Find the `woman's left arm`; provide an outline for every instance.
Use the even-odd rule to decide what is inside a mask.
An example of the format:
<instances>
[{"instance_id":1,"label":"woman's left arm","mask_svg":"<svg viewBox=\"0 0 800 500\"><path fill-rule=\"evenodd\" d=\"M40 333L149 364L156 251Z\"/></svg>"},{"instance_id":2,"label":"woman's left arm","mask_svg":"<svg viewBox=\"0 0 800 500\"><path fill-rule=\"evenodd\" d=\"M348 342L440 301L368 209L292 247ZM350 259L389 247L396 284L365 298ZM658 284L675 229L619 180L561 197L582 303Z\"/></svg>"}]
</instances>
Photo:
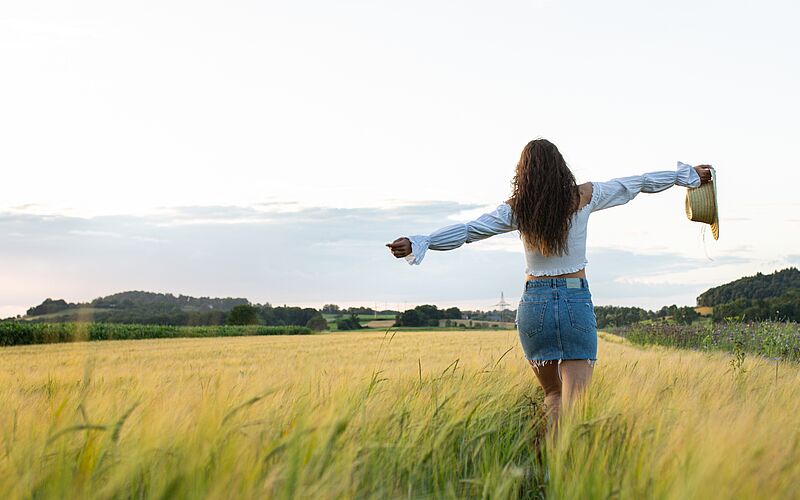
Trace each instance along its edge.
<instances>
[{"instance_id":1,"label":"woman's left arm","mask_svg":"<svg viewBox=\"0 0 800 500\"><path fill-rule=\"evenodd\" d=\"M413 235L397 239L392 243L387 245L396 257L404 257L410 265L420 264L428 249L444 251L458 248L465 243L470 243L517 229L510 206L506 203L502 203L494 211L483 214L476 219L465 223L459 223L440 228L428 235Z\"/></svg>"},{"instance_id":2,"label":"woman's left arm","mask_svg":"<svg viewBox=\"0 0 800 500\"><path fill-rule=\"evenodd\" d=\"M697 169L704 166L693 167L682 162L678 162L676 170L655 171L639 175L618 178L605 182L592 182L593 194L590 203L592 212L628 203L640 193L657 193L665 190L675 185L686 187L698 187L705 179L701 178ZM710 178L710 174L703 170L703 175Z\"/></svg>"}]
</instances>

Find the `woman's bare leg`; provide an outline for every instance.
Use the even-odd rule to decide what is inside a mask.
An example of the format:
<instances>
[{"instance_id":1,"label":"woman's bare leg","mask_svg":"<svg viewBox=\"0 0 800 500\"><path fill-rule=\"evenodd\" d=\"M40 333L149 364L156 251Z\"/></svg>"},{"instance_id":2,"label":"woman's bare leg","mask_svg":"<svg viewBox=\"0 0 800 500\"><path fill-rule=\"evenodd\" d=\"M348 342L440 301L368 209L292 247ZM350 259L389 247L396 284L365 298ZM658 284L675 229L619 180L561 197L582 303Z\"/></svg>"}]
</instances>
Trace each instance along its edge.
<instances>
[{"instance_id":1,"label":"woman's bare leg","mask_svg":"<svg viewBox=\"0 0 800 500\"><path fill-rule=\"evenodd\" d=\"M561 403L562 393L562 382L558 374L558 366L556 362L538 366L531 365L537 378L545 393L544 401L547 413L548 427L556 434Z\"/></svg>"},{"instance_id":2,"label":"woman's bare leg","mask_svg":"<svg viewBox=\"0 0 800 500\"><path fill-rule=\"evenodd\" d=\"M593 371L593 365L584 360L563 360L559 363L550 363L538 366L531 365L545 393L544 401L547 410L548 428L552 430L554 437L557 435L559 418L561 411L571 407L585 392L589 385Z\"/></svg>"},{"instance_id":3,"label":"woman's bare leg","mask_svg":"<svg viewBox=\"0 0 800 500\"><path fill-rule=\"evenodd\" d=\"M588 362L584 359L577 360L563 360L560 364L560 373L562 384L562 388L563 400L562 404L565 411L581 398L589 385L593 371L593 365Z\"/></svg>"}]
</instances>

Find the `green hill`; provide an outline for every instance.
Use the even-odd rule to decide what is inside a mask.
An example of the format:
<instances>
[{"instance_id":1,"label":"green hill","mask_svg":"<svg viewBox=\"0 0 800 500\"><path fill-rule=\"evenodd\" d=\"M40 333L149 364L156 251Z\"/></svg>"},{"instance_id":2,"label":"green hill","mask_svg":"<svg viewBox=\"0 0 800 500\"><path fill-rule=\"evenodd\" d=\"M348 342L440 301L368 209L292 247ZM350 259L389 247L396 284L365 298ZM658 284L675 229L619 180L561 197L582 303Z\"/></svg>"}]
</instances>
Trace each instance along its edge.
<instances>
[{"instance_id":1,"label":"green hill","mask_svg":"<svg viewBox=\"0 0 800 500\"><path fill-rule=\"evenodd\" d=\"M697 306L715 306L741 299L767 299L773 297L778 297L792 290L800 290L800 270L794 267L768 274L758 273L754 276L744 277L723 285L712 288L701 294L697 299Z\"/></svg>"},{"instance_id":2,"label":"green hill","mask_svg":"<svg viewBox=\"0 0 800 500\"><path fill-rule=\"evenodd\" d=\"M781 320L800 321L800 270L792 267L769 274L758 273L754 276L744 277L726 284L709 289L697 298L697 305L703 307L713 307L713 318L718 321L728 318L737 318L743 320Z\"/></svg>"}]
</instances>

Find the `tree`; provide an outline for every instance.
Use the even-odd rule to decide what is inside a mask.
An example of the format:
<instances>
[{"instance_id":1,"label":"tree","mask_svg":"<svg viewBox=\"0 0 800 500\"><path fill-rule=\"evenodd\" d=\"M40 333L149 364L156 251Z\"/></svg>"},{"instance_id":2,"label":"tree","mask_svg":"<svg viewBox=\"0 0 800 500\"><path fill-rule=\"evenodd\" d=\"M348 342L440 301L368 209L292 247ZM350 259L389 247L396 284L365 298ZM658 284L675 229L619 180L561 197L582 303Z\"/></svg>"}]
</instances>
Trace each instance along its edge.
<instances>
[{"instance_id":1,"label":"tree","mask_svg":"<svg viewBox=\"0 0 800 500\"><path fill-rule=\"evenodd\" d=\"M340 308L338 305L332 304L325 304L322 309L323 314L324 313L333 314L337 314L340 312Z\"/></svg>"},{"instance_id":2,"label":"tree","mask_svg":"<svg viewBox=\"0 0 800 500\"><path fill-rule=\"evenodd\" d=\"M354 314L367 315L371 315L376 313L372 308L366 307L360 306L362 307L350 307L345 310L346 313Z\"/></svg>"},{"instance_id":3,"label":"tree","mask_svg":"<svg viewBox=\"0 0 800 500\"><path fill-rule=\"evenodd\" d=\"M36 316L60 312L69 309L72 305L61 299L54 300L47 298L38 306L27 309L27 316Z\"/></svg>"},{"instance_id":4,"label":"tree","mask_svg":"<svg viewBox=\"0 0 800 500\"><path fill-rule=\"evenodd\" d=\"M227 324L232 325L251 325L258 324L258 308L248 304L246 305L238 305L232 308L227 319Z\"/></svg>"},{"instance_id":5,"label":"tree","mask_svg":"<svg viewBox=\"0 0 800 500\"><path fill-rule=\"evenodd\" d=\"M305 326L310 329L314 331L322 331L328 329L328 323L321 314L317 314L308 320Z\"/></svg>"},{"instance_id":6,"label":"tree","mask_svg":"<svg viewBox=\"0 0 800 500\"><path fill-rule=\"evenodd\" d=\"M698 319L699 315L693 307L687 307L682 307L677 309L673 317L676 323L681 324L685 324L690 325L694 321Z\"/></svg>"},{"instance_id":7,"label":"tree","mask_svg":"<svg viewBox=\"0 0 800 500\"><path fill-rule=\"evenodd\" d=\"M361 329L362 327L358 319L358 317L354 312L347 318L342 318L337 321L337 330L350 330Z\"/></svg>"},{"instance_id":8,"label":"tree","mask_svg":"<svg viewBox=\"0 0 800 500\"><path fill-rule=\"evenodd\" d=\"M425 318L427 320L426 323L431 324L432 321L435 321L437 325L439 319L443 319L444 311L438 309L437 306L425 304L416 307L415 309L419 311Z\"/></svg>"},{"instance_id":9,"label":"tree","mask_svg":"<svg viewBox=\"0 0 800 500\"><path fill-rule=\"evenodd\" d=\"M444 312L444 319L461 319L461 312L459 308L457 307L453 307L446 309Z\"/></svg>"},{"instance_id":10,"label":"tree","mask_svg":"<svg viewBox=\"0 0 800 500\"><path fill-rule=\"evenodd\" d=\"M416 309L411 309L405 311L397 316L396 323L397 326L424 326L426 318Z\"/></svg>"}]
</instances>

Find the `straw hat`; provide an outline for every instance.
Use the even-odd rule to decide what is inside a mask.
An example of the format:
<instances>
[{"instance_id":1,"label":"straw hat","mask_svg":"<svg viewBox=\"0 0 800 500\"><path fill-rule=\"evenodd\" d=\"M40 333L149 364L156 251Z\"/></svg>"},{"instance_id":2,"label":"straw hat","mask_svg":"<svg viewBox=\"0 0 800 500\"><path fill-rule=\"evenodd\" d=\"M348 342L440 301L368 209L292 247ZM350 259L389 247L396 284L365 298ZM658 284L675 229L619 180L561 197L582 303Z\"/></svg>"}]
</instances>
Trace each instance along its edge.
<instances>
[{"instance_id":1,"label":"straw hat","mask_svg":"<svg viewBox=\"0 0 800 500\"><path fill-rule=\"evenodd\" d=\"M718 241L719 233L719 223L717 199L717 187L716 174L714 169L710 167L711 175L711 181L696 188L691 188L687 189L685 205L686 215L690 220L710 224L714 239Z\"/></svg>"}]
</instances>

